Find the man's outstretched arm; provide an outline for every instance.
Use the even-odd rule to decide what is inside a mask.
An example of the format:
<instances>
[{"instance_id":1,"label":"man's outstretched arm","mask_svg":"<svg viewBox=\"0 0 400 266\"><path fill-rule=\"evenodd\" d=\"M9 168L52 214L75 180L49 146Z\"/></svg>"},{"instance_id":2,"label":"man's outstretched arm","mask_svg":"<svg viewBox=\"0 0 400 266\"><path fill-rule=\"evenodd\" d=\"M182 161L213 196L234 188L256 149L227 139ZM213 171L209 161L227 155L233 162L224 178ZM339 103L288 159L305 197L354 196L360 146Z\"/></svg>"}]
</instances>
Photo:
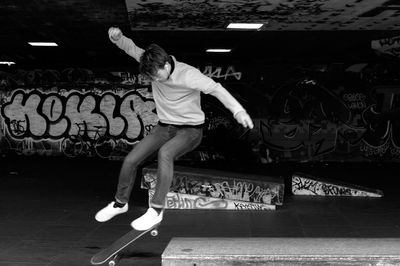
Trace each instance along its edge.
<instances>
[{"instance_id":1,"label":"man's outstretched arm","mask_svg":"<svg viewBox=\"0 0 400 266\"><path fill-rule=\"evenodd\" d=\"M189 87L200 90L204 93L209 94L217 98L225 107L231 111L234 117L238 123L245 127L252 129L254 125L253 124L252 120L246 111L238 101L219 83L201 73L198 69L194 68L187 72L186 78L186 82Z\"/></svg>"},{"instance_id":2,"label":"man's outstretched arm","mask_svg":"<svg viewBox=\"0 0 400 266\"><path fill-rule=\"evenodd\" d=\"M234 97L222 86L218 83L217 84L212 91L211 89L209 94L213 95L215 97L228 108L231 110L237 110L233 112L234 117L239 124L246 128L247 127L251 129L254 127L252 120L246 111Z\"/></svg>"}]
</instances>

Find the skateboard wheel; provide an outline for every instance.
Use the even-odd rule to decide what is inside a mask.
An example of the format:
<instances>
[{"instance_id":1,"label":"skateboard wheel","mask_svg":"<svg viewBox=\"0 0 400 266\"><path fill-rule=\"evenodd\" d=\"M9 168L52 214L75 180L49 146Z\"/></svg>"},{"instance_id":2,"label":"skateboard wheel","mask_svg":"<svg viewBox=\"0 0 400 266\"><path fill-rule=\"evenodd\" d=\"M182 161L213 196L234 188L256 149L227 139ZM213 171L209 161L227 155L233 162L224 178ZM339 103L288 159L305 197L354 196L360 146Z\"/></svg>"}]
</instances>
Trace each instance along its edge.
<instances>
[{"instance_id":1,"label":"skateboard wheel","mask_svg":"<svg viewBox=\"0 0 400 266\"><path fill-rule=\"evenodd\" d=\"M151 236L157 236L158 234L158 230L156 229L154 229L150 232Z\"/></svg>"},{"instance_id":2,"label":"skateboard wheel","mask_svg":"<svg viewBox=\"0 0 400 266\"><path fill-rule=\"evenodd\" d=\"M120 258L118 254L117 254L112 257L112 258L108 263L109 266L115 266Z\"/></svg>"}]
</instances>

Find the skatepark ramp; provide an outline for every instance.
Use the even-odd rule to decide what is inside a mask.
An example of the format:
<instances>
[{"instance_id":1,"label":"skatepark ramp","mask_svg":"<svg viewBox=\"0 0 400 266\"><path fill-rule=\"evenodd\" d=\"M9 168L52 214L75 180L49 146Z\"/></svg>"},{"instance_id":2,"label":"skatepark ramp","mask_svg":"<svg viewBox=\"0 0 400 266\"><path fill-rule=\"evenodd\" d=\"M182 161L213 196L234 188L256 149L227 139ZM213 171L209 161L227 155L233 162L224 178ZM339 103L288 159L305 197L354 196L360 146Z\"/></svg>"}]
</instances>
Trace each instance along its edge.
<instances>
[{"instance_id":1,"label":"skatepark ramp","mask_svg":"<svg viewBox=\"0 0 400 266\"><path fill-rule=\"evenodd\" d=\"M181 266L194 265L198 266L227 265L277 265L281 266L304 265L331 265L350 265L366 266L364 265L387 266L400 265L400 239L390 238L173 238L164 251L162 255L162 266Z\"/></svg>"},{"instance_id":2,"label":"skatepark ramp","mask_svg":"<svg viewBox=\"0 0 400 266\"><path fill-rule=\"evenodd\" d=\"M254 210L258 211L271 210L275 210L275 206L283 204L284 184L283 177L276 177L243 173L222 171L189 167L175 166L174 171L174 176L170 191L167 196L166 205L166 209L211 209L234 210ZM143 175L141 187L149 190L149 198L153 196L157 177L157 165L152 165L143 169Z\"/></svg>"},{"instance_id":3,"label":"skatepark ramp","mask_svg":"<svg viewBox=\"0 0 400 266\"><path fill-rule=\"evenodd\" d=\"M320 196L330 196L361 197L383 197L383 192L377 189L369 188L336 180L320 177L315 176L302 173L294 173L292 176L292 193L295 195Z\"/></svg>"}]
</instances>

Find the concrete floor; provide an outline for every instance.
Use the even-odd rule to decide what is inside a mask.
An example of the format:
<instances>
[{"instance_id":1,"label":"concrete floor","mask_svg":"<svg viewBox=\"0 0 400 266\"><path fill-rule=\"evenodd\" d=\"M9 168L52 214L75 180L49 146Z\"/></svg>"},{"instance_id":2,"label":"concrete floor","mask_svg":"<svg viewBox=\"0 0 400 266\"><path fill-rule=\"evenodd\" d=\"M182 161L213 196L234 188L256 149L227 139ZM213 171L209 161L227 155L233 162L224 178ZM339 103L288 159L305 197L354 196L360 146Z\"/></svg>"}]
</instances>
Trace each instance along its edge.
<instances>
[{"instance_id":1,"label":"concrete floor","mask_svg":"<svg viewBox=\"0 0 400 266\"><path fill-rule=\"evenodd\" d=\"M284 205L271 212L201 211L167 210L158 237L145 236L127 249L125 253L126 258L118 265L160 265L162 252L172 237L375 237L400 237L400 195L397 184L400 177L399 165L394 164L386 165L351 163L341 164L289 164L272 165L253 170L258 173L277 174L283 175L288 182ZM130 230L129 223L146 210L147 193L137 186L135 187L130 211L106 223L97 223L94 219L95 213L112 199L121 162L113 162L83 159L44 158L46 157L13 158L7 157L0 160L0 266L11 265L15 266L58 265L89 265L91 256ZM289 190L290 176L295 170L313 174L321 173L330 178L338 178L365 186L384 190L385 197L378 199L309 197L291 195Z\"/></svg>"}]
</instances>

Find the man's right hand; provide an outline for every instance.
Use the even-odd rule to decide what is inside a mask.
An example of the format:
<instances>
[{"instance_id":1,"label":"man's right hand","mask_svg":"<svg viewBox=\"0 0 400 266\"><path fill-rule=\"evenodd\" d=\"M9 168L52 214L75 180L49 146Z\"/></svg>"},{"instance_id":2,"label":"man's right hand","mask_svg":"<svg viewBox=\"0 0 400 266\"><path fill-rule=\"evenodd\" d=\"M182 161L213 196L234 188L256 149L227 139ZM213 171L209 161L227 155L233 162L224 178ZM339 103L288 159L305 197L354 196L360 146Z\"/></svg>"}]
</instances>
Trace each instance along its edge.
<instances>
[{"instance_id":1,"label":"man's right hand","mask_svg":"<svg viewBox=\"0 0 400 266\"><path fill-rule=\"evenodd\" d=\"M114 27L110 27L108 31L109 37L110 39L114 41L118 41L122 36L122 31L118 28Z\"/></svg>"},{"instance_id":2,"label":"man's right hand","mask_svg":"<svg viewBox=\"0 0 400 266\"><path fill-rule=\"evenodd\" d=\"M243 111L239 111L235 116L235 119L244 127L246 128L247 126L250 130L251 129L255 126L254 125L252 121L252 120L245 110L241 110Z\"/></svg>"}]
</instances>

